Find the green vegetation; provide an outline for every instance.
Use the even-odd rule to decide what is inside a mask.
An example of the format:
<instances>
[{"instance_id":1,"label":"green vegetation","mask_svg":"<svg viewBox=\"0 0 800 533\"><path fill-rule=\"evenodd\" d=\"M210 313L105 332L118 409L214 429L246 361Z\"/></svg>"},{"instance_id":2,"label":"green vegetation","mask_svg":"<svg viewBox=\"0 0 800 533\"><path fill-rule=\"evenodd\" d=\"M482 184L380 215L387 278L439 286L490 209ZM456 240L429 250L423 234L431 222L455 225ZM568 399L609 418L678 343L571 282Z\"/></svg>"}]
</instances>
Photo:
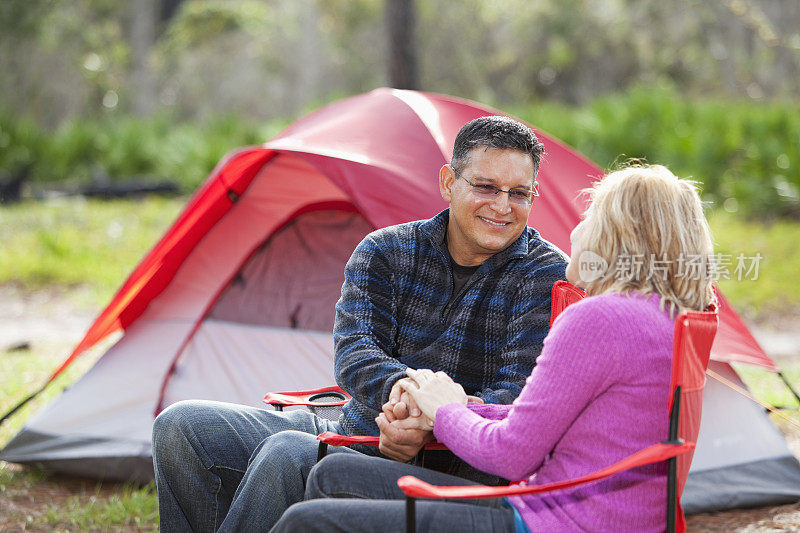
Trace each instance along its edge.
<instances>
[{"instance_id":1,"label":"green vegetation","mask_svg":"<svg viewBox=\"0 0 800 533\"><path fill-rule=\"evenodd\" d=\"M736 371L756 398L773 406L789 408L795 410L784 412L790 417L799 422L798 411L800 406L792 393L785 385L778 375L772 372L750 365L735 363L734 367ZM777 363L785 377L796 391L800 387L800 361L789 361L785 360ZM774 421L779 421L780 417L774 417Z\"/></svg>"},{"instance_id":2,"label":"green vegetation","mask_svg":"<svg viewBox=\"0 0 800 533\"><path fill-rule=\"evenodd\" d=\"M715 206L766 219L778 217L800 218L800 113L796 102L755 103L750 101L695 100L685 98L671 87L635 88L625 93L599 98L582 107L569 107L561 104L545 103L510 109L513 114L559 138L606 169L628 158L644 158L647 162L664 164L680 176L692 178L702 183L704 197Z\"/></svg>"},{"instance_id":3,"label":"green vegetation","mask_svg":"<svg viewBox=\"0 0 800 533\"><path fill-rule=\"evenodd\" d=\"M139 530L158 531L158 504L155 483L140 488L125 485L118 491L104 498L100 498L101 486L97 487L94 495L89 496L85 494L71 497L64 504L50 505L43 518L50 527L62 527L75 528L80 531L93 530L101 530L106 531L123 526L134 526Z\"/></svg>"},{"instance_id":4,"label":"green vegetation","mask_svg":"<svg viewBox=\"0 0 800 533\"><path fill-rule=\"evenodd\" d=\"M158 503L154 484L138 487L127 484L105 484L88 480L71 481L70 484L78 484L79 488L71 490L72 496L53 499L53 494L61 495L65 491L59 484L65 481L51 476L42 470L30 469L19 469L5 463L0 463L0 495L8 502L16 502L11 508L3 513L3 531L20 531L28 529L36 531L122 531L158 531ZM41 512L40 507L26 508L26 504L38 503L44 500L50 501Z\"/></svg>"},{"instance_id":5,"label":"green vegetation","mask_svg":"<svg viewBox=\"0 0 800 533\"><path fill-rule=\"evenodd\" d=\"M716 245L717 252L732 261L728 266L732 280L721 279L719 284L722 291L740 313L750 318L767 317L780 313L797 313L800 308L800 279L797 275L800 270L800 223L785 221L776 221L769 223L744 220L722 210L717 210L709 214L709 220ZM736 256L743 253L746 258L760 254L764 258L760 261L757 280L751 279L754 275L744 276L742 280L735 279ZM746 265L751 267L752 261L746 260Z\"/></svg>"},{"instance_id":6,"label":"green vegetation","mask_svg":"<svg viewBox=\"0 0 800 533\"><path fill-rule=\"evenodd\" d=\"M177 182L186 194L192 192L226 153L243 146L259 144L272 137L286 125L286 121L276 120L260 126L235 117L218 118L189 122L173 120L164 115L148 119L130 117L107 117L92 120L78 119L67 122L52 132L45 132L29 120L16 118L11 112L0 112L0 179L24 173L34 182L55 188L70 189L93 182L110 182L134 179L156 183L166 181Z\"/></svg>"},{"instance_id":7,"label":"green vegetation","mask_svg":"<svg viewBox=\"0 0 800 533\"><path fill-rule=\"evenodd\" d=\"M800 217L800 116L795 102L774 103L686 99L673 89L659 87L633 89L624 94L602 97L578 108L548 102L506 110L568 143L606 169L627 158L643 158L649 162L665 164L680 176L691 177L702 183L704 197L714 205L742 215L764 219ZM258 124L251 119L232 117L176 122L164 114L150 119L118 117L68 121L50 134L40 129L31 121L16 118L10 113L0 113L0 178L26 173L40 187L70 188L93 181L137 179L178 182L185 193L191 192L209 173L224 154L239 147L267 141L288 124L284 119Z\"/></svg>"},{"instance_id":8,"label":"green vegetation","mask_svg":"<svg viewBox=\"0 0 800 533\"><path fill-rule=\"evenodd\" d=\"M139 200L117 200L109 201L89 200L73 197L41 202L29 201L0 209L0 250L0 283L18 283L27 289L33 290L52 285L68 286L85 285L90 289L91 304L98 307L106 303L114 292L176 217L186 200L182 198L165 199L155 197Z\"/></svg>"},{"instance_id":9,"label":"green vegetation","mask_svg":"<svg viewBox=\"0 0 800 533\"><path fill-rule=\"evenodd\" d=\"M20 531L27 529L42 531L107 531L129 530L157 531L157 498L153 484L142 487L125 484L103 483L86 479L72 479L68 481L38 469L22 469L0 461L0 500L11 503L7 505L0 504L1 531ZM46 381L53 369L67 356L68 344L64 341L36 341L29 351L0 352L0 412L4 413ZM39 395L0 427L0 448L4 447L33 413L39 410L87 371L111 344L113 338L90 350L79 358ZM65 492L71 494L64 499Z\"/></svg>"}]
</instances>

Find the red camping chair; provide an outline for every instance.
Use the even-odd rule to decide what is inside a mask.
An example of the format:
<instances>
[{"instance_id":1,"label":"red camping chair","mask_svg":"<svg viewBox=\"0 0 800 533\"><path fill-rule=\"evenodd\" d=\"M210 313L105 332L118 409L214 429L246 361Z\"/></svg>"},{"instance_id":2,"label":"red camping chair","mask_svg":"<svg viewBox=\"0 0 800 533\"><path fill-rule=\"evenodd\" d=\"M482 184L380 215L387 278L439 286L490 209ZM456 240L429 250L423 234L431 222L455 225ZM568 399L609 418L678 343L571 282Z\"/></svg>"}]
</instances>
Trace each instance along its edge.
<instances>
[{"instance_id":1,"label":"red camping chair","mask_svg":"<svg viewBox=\"0 0 800 533\"><path fill-rule=\"evenodd\" d=\"M337 419L342 407L352 397L336 385L315 390L277 393L267 393L264 398L264 402L275 407L279 411L288 406L305 406L313 413L319 416L333 420ZM353 444L357 444L375 447L379 446L379 436L345 436L329 431L316 436L319 441L318 462L327 454L327 445L338 446L345 446ZM447 450L447 446L435 441L427 443L414 460L415 464L424 465L424 450Z\"/></svg>"},{"instance_id":2,"label":"red camping chair","mask_svg":"<svg viewBox=\"0 0 800 533\"><path fill-rule=\"evenodd\" d=\"M702 396L711 347L718 325L718 318L716 310L706 312L683 312L677 319L675 324L669 405L669 434L667 440L653 445L599 471L575 479L535 486L515 485L504 487L470 486L436 487L411 476L402 476L397 483L406 496L407 532L414 532L416 528L415 513L415 502L416 498L439 499L464 499L491 498L540 493L574 486L603 478L624 470L651 463L668 460L666 532L685 531L685 521L680 499L688 473L698 433L702 408Z\"/></svg>"},{"instance_id":3,"label":"red camping chair","mask_svg":"<svg viewBox=\"0 0 800 533\"><path fill-rule=\"evenodd\" d=\"M324 388L307 391L272 393L267 393L263 401L281 411L287 406L306 406L314 413L329 419L336 419L341 406L348 402L351 396L339 387L333 386ZM551 311L550 326L554 320L567 306L583 298L585 294L581 289L563 280L559 280L553 286L551 293ZM355 444L377 447L379 443L379 436L345 436L332 432L324 432L317 437L320 442L318 454L318 460L325 456L328 445L337 446L344 446ZM424 454L426 450L447 450L447 446L435 441L426 444L414 460L415 464L424 465Z\"/></svg>"}]
</instances>

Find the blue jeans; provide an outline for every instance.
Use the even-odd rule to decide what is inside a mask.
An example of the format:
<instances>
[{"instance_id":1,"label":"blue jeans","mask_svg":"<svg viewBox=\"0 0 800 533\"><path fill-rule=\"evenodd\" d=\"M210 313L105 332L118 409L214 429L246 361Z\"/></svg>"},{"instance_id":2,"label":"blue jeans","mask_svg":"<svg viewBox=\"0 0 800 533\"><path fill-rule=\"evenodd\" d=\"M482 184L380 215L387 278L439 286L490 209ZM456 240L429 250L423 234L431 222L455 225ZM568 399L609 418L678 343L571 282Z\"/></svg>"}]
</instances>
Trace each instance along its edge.
<instances>
[{"instance_id":1,"label":"blue jeans","mask_svg":"<svg viewBox=\"0 0 800 533\"><path fill-rule=\"evenodd\" d=\"M317 459L318 442L314 436L325 431L340 431L338 422L322 419L302 410L279 412L238 405L206 401L183 401L170 406L156 418L153 430L153 458L158 494L161 531L267 531L274 525L289 506L303 499L306 480ZM361 454L347 448L328 447L329 454Z\"/></svg>"},{"instance_id":2,"label":"blue jeans","mask_svg":"<svg viewBox=\"0 0 800 533\"><path fill-rule=\"evenodd\" d=\"M458 477L406 464L360 454L337 454L325 458L310 471L305 494L306 501L292 505L274 527L271 533L292 532L344 532L405 531L405 509L404 496L396 484L398 478L404 475L413 475L429 483L440 485L469 485L474 483ZM418 500L416 506L417 532L485 531L515 533L514 513L503 505L503 500L499 499L438 501Z\"/></svg>"}]
</instances>

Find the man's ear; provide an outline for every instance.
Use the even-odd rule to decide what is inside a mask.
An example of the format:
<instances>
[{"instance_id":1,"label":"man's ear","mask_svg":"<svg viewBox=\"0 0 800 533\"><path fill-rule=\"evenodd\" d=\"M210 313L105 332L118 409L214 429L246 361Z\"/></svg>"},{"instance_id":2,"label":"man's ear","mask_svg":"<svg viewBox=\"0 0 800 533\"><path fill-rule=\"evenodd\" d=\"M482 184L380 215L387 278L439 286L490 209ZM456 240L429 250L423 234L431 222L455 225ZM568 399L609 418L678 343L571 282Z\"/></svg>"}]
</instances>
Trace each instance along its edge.
<instances>
[{"instance_id":1,"label":"man's ear","mask_svg":"<svg viewBox=\"0 0 800 533\"><path fill-rule=\"evenodd\" d=\"M450 203L452 195L452 190L456 177L455 172L449 164L446 164L441 167L439 175L439 183L440 193L442 197L446 202Z\"/></svg>"}]
</instances>

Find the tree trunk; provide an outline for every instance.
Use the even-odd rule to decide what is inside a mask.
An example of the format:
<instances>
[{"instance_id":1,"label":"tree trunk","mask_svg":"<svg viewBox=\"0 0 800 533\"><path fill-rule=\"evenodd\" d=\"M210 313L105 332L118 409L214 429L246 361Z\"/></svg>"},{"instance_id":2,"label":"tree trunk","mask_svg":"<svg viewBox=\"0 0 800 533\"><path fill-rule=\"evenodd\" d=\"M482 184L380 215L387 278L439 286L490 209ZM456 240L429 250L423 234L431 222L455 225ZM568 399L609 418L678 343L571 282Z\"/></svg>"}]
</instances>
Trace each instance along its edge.
<instances>
[{"instance_id":1,"label":"tree trunk","mask_svg":"<svg viewBox=\"0 0 800 533\"><path fill-rule=\"evenodd\" d=\"M416 44L414 36L415 16L415 9L414 0L386 0L386 23L389 40L389 80L390 86L400 89L419 89L418 85L416 61Z\"/></svg>"},{"instance_id":2,"label":"tree trunk","mask_svg":"<svg viewBox=\"0 0 800 533\"><path fill-rule=\"evenodd\" d=\"M132 0L129 5L132 11L132 23L130 40L132 59L132 93L131 97L132 109L135 114L147 116L152 113L156 105L156 92L152 73L149 67L148 60L151 48L155 41L157 20L157 6L155 0Z\"/></svg>"}]
</instances>

